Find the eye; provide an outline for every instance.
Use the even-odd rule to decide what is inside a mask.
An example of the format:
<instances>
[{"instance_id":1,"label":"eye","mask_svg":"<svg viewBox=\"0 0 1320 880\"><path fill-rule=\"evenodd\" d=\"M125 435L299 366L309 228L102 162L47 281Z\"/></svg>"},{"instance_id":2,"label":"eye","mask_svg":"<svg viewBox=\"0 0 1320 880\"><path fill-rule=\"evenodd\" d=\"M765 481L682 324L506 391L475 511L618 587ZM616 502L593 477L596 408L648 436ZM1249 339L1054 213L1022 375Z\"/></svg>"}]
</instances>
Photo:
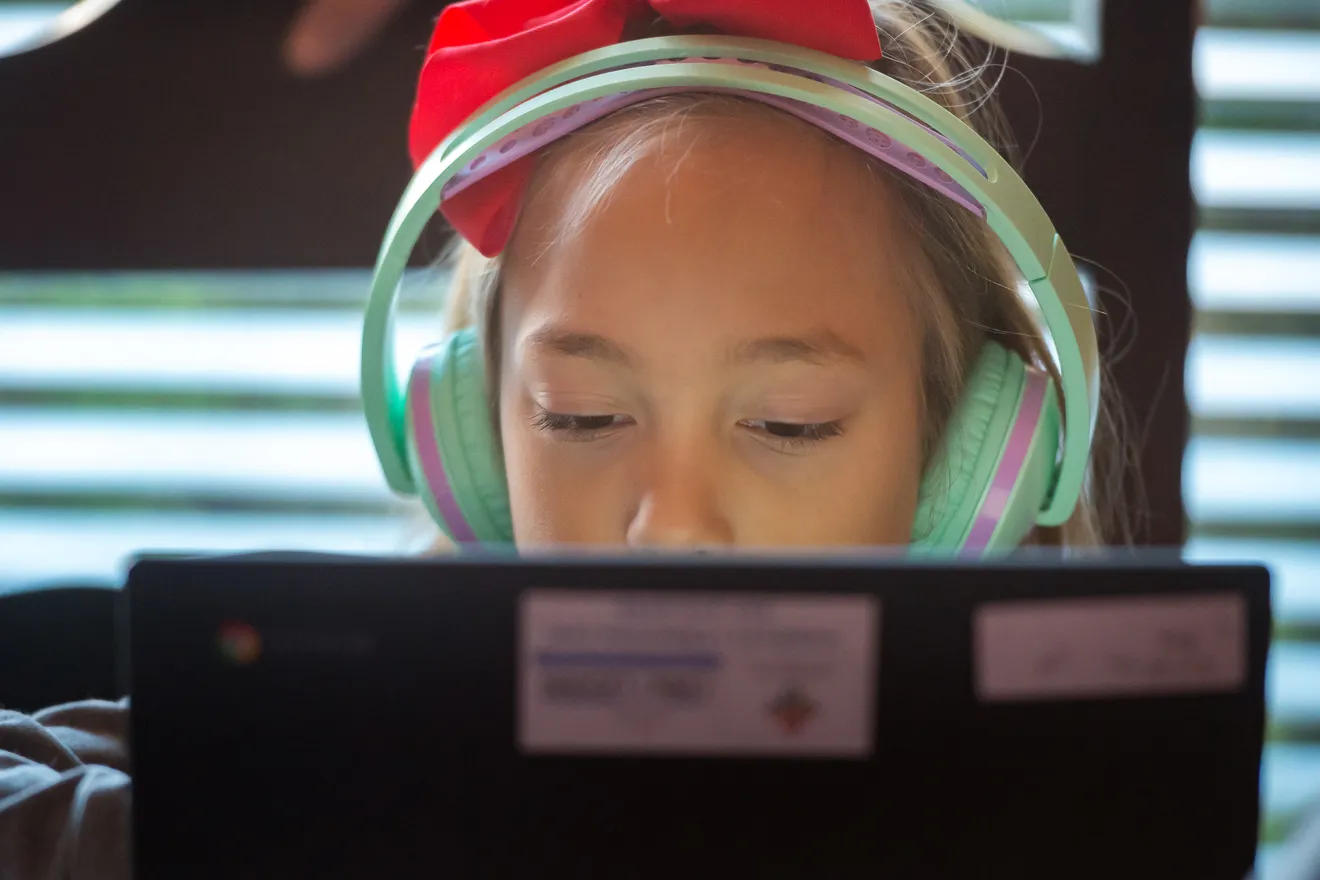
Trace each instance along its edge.
<instances>
[{"instance_id":1,"label":"eye","mask_svg":"<svg viewBox=\"0 0 1320 880\"><path fill-rule=\"evenodd\" d=\"M762 420L743 420L738 424L754 433L760 439L773 447L790 452L803 451L813 445L843 434L843 422L839 420L816 423L798 423Z\"/></svg>"},{"instance_id":2,"label":"eye","mask_svg":"<svg viewBox=\"0 0 1320 880\"><path fill-rule=\"evenodd\" d=\"M557 413L539 408L531 420L534 428L570 441L588 441L600 438L632 422L630 417L618 414L577 414Z\"/></svg>"}]
</instances>

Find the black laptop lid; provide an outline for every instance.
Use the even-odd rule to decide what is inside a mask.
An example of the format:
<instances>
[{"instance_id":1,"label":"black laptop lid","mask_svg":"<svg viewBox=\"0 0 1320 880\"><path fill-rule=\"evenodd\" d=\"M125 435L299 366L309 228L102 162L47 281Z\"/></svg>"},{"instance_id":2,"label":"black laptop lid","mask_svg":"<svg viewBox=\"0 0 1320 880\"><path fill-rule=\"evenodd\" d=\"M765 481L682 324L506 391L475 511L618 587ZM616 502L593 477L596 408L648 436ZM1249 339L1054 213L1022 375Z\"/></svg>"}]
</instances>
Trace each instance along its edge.
<instances>
[{"instance_id":1,"label":"black laptop lid","mask_svg":"<svg viewBox=\"0 0 1320 880\"><path fill-rule=\"evenodd\" d=\"M335 559L326 561L209 560L141 562L128 581L137 873L139 877L583 876L620 877L1244 877L1256 849L1269 613L1268 573L1261 568L1026 563L968 566L866 562L396 561Z\"/></svg>"}]
</instances>

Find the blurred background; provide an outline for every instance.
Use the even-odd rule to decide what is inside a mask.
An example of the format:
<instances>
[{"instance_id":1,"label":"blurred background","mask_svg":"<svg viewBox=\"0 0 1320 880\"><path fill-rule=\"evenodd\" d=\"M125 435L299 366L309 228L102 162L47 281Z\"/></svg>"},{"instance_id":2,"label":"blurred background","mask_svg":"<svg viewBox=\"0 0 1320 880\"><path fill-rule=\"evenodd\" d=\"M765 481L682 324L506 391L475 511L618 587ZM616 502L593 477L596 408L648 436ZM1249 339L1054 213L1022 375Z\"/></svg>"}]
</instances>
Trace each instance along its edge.
<instances>
[{"instance_id":1,"label":"blurred background","mask_svg":"<svg viewBox=\"0 0 1320 880\"><path fill-rule=\"evenodd\" d=\"M358 329L369 269L393 204L410 174L404 142L413 85L439 1L386 2L364 45L318 64L288 39L302 7L294 0L85 0L81 3L0 1L0 596L0 703L26 708L115 687L98 659L108 647L105 602L135 551L286 548L398 552L418 536L417 511L392 499L379 476L357 401ZM964 18L966 30L1014 47L1000 92L1023 152L1025 174L1099 291L1103 330L1140 447L1139 543L1184 546L1194 559L1264 559L1276 574L1277 643L1270 666L1271 738L1265 765L1264 875L1286 860L1300 816L1320 800L1320 10L1315 0L986 0L945 4ZM445 241L438 227L424 237L404 307L403 359L438 332L437 271L425 268Z\"/></svg>"}]
</instances>

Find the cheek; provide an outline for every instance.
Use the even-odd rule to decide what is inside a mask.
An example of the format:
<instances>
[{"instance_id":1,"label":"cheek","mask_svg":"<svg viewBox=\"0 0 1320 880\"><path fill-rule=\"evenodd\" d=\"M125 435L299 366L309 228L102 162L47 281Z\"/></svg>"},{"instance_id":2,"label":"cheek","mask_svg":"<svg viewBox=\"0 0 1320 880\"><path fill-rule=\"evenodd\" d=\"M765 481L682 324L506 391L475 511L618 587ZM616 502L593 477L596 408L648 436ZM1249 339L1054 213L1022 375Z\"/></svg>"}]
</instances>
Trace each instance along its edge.
<instances>
[{"instance_id":1,"label":"cheek","mask_svg":"<svg viewBox=\"0 0 1320 880\"><path fill-rule=\"evenodd\" d=\"M547 504L557 496L553 484L554 473L541 459L540 452L520 407L512 405L508 394L503 394L500 406L500 424L502 451L509 493L510 510L514 528L515 542L519 545L552 539L543 531L555 521L554 511L546 509Z\"/></svg>"},{"instance_id":2,"label":"cheek","mask_svg":"<svg viewBox=\"0 0 1320 880\"><path fill-rule=\"evenodd\" d=\"M747 543L796 546L855 545L901 546L909 543L919 495L921 475L921 443L916 408L890 409L857 425L841 439L827 466L810 469L808 478L786 488L768 504L742 504L745 520L742 532Z\"/></svg>"},{"instance_id":3,"label":"cheek","mask_svg":"<svg viewBox=\"0 0 1320 880\"><path fill-rule=\"evenodd\" d=\"M530 411L521 402L504 395L501 402L501 438L516 545L524 547L554 543L618 544L622 539L622 528L612 526L619 505L611 496L611 484L585 462L585 456L575 456L573 449L548 442L530 422Z\"/></svg>"},{"instance_id":4,"label":"cheek","mask_svg":"<svg viewBox=\"0 0 1320 880\"><path fill-rule=\"evenodd\" d=\"M883 414L864 436L864 449L859 453L858 472L868 475L869 483L859 481L857 502L863 509L871 512L868 527L872 533L871 543L891 545L909 543L923 475L922 437L923 433L919 395L913 392Z\"/></svg>"},{"instance_id":5,"label":"cheek","mask_svg":"<svg viewBox=\"0 0 1320 880\"><path fill-rule=\"evenodd\" d=\"M854 510L859 523L863 523L867 532L862 543L890 546L905 545L910 542L919 494L921 478L921 460L918 446L910 450L903 443L900 448L892 449L892 457L884 459L877 458L870 470L870 484L857 481L858 488L853 498Z\"/></svg>"}]
</instances>

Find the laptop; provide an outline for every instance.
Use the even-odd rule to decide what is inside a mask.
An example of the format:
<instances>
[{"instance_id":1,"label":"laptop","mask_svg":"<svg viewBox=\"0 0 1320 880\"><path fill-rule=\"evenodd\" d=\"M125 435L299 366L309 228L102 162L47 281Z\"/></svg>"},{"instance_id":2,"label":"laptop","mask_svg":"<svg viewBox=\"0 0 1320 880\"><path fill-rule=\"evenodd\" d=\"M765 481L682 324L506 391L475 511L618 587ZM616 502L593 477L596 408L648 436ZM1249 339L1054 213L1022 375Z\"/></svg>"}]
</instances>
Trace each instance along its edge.
<instances>
[{"instance_id":1,"label":"laptop","mask_svg":"<svg viewBox=\"0 0 1320 880\"><path fill-rule=\"evenodd\" d=\"M461 557L427 560L289 556L143 560L132 569L127 585L127 673L131 696L137 878L436 877L787 877L1244 878L1253 868L1259 819L1259 771L1265 719L1264 671L1270 636L1269 574L1259 566L1191 566L1174 561L1014 559L985 564L868 558L688 558Z\"/></svg>"}]
</instances>

